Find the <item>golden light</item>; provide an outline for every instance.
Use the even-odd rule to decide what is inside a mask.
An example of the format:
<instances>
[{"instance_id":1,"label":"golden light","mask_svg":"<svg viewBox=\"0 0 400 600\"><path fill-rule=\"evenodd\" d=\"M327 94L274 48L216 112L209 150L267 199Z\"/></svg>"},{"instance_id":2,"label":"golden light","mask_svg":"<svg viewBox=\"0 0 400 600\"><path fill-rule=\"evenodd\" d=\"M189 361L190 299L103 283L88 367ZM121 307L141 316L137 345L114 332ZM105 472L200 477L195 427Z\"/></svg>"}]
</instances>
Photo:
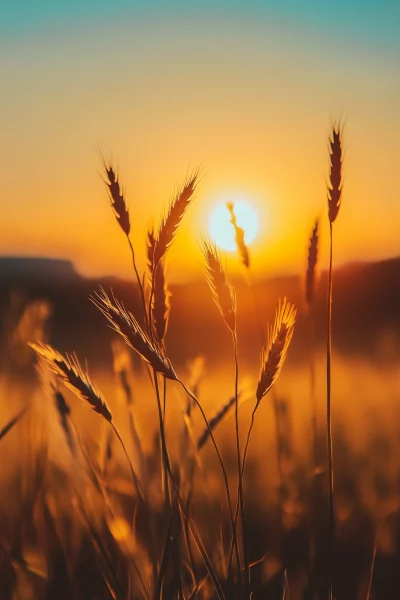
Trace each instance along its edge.
<instances>
[{"instance_id":1,"label":"golden light","mask_svg":"<svg viewBox=\"0 0 400 600\"><path fill-rule=\"evenodd\" d=\"M221 248L228 251L236 251L235 234L234 228L231 222L231 216L226 205L221 203L216 207L211 215L209 225L209 233L214 242ZM247 246L256 238L258 231L258 215L252 206L246 202L242 201L234 201L234 211L238 226L244 230L244 238Z\"/></svg>"}]
</instances>

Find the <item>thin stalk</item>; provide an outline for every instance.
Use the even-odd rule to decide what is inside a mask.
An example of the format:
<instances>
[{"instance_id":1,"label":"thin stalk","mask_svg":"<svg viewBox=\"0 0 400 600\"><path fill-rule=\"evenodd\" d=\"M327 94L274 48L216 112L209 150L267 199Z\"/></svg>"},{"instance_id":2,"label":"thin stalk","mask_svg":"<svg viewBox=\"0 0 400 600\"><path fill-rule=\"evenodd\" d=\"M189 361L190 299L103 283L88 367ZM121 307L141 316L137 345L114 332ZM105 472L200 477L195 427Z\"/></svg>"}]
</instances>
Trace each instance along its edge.
<instances>
[{"instance_id":1,"label":"thin stalk","mask_svg":"<svg viewBox=\"0 0 400 600\"><path fill-rule=\"evenodd\" d=\"M143 287L141 279L138 272L136 262L134 249L129 235L127 235L127 238L131 253L133 265L138 284L140 293L143 310L144 314L146 328L149 332L149 322L146 309L146 304Z\"/></svg>"},{"instance_id":2,"label":"thin stalk","mask_svg":"<svg viewBox=\"0 0 400 600\"><path fill-rule=\"evenodd\" d=\"M158 412L160 433L162 454L163 474L165 501L166 506L168 515L168 519L170 519L171 509L171 501L169 492L168 475L168 470L171 469L166 441L165 432L165 425L163 416L159 386L157 372L153 369L153 374L154 378L157 402L157 408Z\"/></svg>"},{"instance_id":3,"label":"thin stalk","mask_svg":"<svg viewBox=\"0 0 400 600\"><path fill-rule=\"evenodd\" d=\"M239 369L238 362L238 349L237 334L235 330L232 334L234 347L235 369L235 418L236 440L237 461L238 471L238 497L237 504L240 508L242 527L242 535L243 553L245 576L245 593L246 597L250 597L250 580L249 565L247 549L247 541L245 521L243 490L241 460L240 440L239 417L238 388ZM237 538L237 519L234 519L234 534Z\"/></svg>"},{"instance_id":4,"label":"thin stalk","mask_svg":"<svg viewBox=\"0 0 400 600\"><path fill-rule=\"evenodd\" d=\"M161 598L162 582L163 579L170 539L170 534L172 522L171 501L169 489L169 481L168 476L170 472L172 478L172 475L165 435L165 425L162 410L159 386L157 373L155 369L153 369L153 374L156 394L158 415L159 419L159 424L161 443L161 449L163 473L163 483L165 499L165 504L167 512L168 525L164 542L163 555L158 577L155 597L156 599Z\"/></svg>"},{"instance_id":5,"label":"thin stalk","mask_svg":"<svg viewBox=\"0 0 400 600\"><path fill-rule=\"evenodd\" d=\"M128 414L130 430L131 434L140 463L140 476L143 483L144 492L144 497L146 497L146 465L145 458L142 447L139 435L136 427L135 420L131 407L127 407Z\"/></svg>"},{"instance_id":6,"label":"thin stalk","mask_svg":"<svg viewBox=\"0 0 400 600\"><path fill-rule=\"evenodd\" d=\"M283 504L284 482L284 478L282 466L282 457L283 453L282 446L282 432L280 416L279 411L279 402L274 388L271 391L272 403L274 411L276 431L276 453L278 473L279 482L278 485L279 513L280 521L280 525L282 525L282 508Z\"/></svg>"},{"instance_id":7,"label":"thin stalk","mask_svg":"<svg viewBox=\"0 0 400 600\"><path fill-rule=\"evenodd\" d=\"M90 534L93 544L98 552L109 572L109 574L104 573L104 577L108 588L109 588L110 592L115 600L123 600L125 596L118 578L113 562L103 544L101 538L92 524L86 510L85 505L80 494L76 489L76 496L78 503L82 518ZM111 584L109 576L113 579L113 585Z\"/></svg>"},{"instance_id":8,"label":"thin stalk","mask_svg":"<svg viewBox=\"0 0 400 600\"><path fill-rule=\"evenodd\" d=\"M330 222L330 254L329 271L328 294L328 308L327 315L328 319L327 326L327 436L328 458L329 492L329 525L328 570L328 599L333 600L333 554L335 525L334 510L334 484L333 461L332 431L331 414L331 356L332 334L332 276L333 254L333 231L332 222Z\"/></svg>"},{"instance_id":9,"label":"thin stalk","mask_svg":"<svg viewBox=\"0 0 400 600\"><path fill-rule=\"evenodd\" d=\"M243 479L248 451L250 439L251 434L254 426L255 420L255 415L259 405L257 402L252 412L251 421L248 431L245 444L241 469L241 477L243 481ZM239 513L239 505L237 502L234 520L235 526L236 527L238 517ZM229 570L231 566L233 555L233 551L234 547L232 542L230 551L229 564Z\"/></svg>"},{"instance_id":10,"label":"thin stalk","mask_svg":"<svg viewBox=\"0 0 400 600\"><path fill-rule=\"evenodd\" d=\"M314 345L314 330L311 313L311 307L308 312L310 341L310 359L309 363L310 377L310 391L311 411L312 413L311 418L311 422L313 442L313 468L316 469L318 465L318 416L316 392L315 358Z\"/></svg>"},{"instance_id":11,"label":"thin stalk","mask_svg":"<svg viewBox=\"0 0 400 600\"><path fill-rule=\"evenodd\" d=\"M139 498L142 504L145 505L144 498L140 488L140 484L138 478L128 454L124 443L117 429L112 421L110 423L120 443L129 465L132 475L135 487Z\"/></svg>"},{"instance_id":12,"label":"thin stalk","mask_svg":"<svg viewBox=\"0 0 400 600\"><path fill-rule=\"evenodd\" d=\"M366 598L366 600L370 600L371 592L372 590L373 576L375 565L377 550L377 532L375 536L374 546L371 564L369 580L367 593Z\"/></svg>"},{"instance_id":13,"label":"thin stalk","mask_svg":"<svg viewBox=\"0 0 400 600\"><path fill-rule=\"evenodd\" d=\"M228 502L228 506L232 529L232 542L235 549L238 568L239 572L241 572L240 558L239 553L236 533L236 526L233 514L232 503L227 474L219 449L205 413L200 403L197 398L185 385L179 378L177 380L185 391L195 403L200 411L214 447L221 467Z\"/></svg>"},{"instance_id":14,"label":"thin stalk","mask_svg":"<svg viewBox=\"0 0 400 600\"><path fill-rule=\"evenodd\" d=\"M148 304L147 313L148 322L152 324L152 309L151 311L154 294L155 278L155 271L153 268L152 270L151 287L150 291ZM148 328L148 329L151 341L155 340L154 339L153 334L153 328L150 324ZM145 306L145 313L146 311L146 304Z\"/></svg>"},{"instance_id":15,"label":"thin stalk","mask_svg":"<svg viewBox=\"0 0 400 600\"><path fill-rule=\"evenodd\" d=\"M167 380L164 376L163 381L163 419L165 419L166 412L167 396Z\"/></svg>"},{"instance_id":16,"label":"thin stalk","mask_svg":"<svg viewBox=\"0 0 400 600\"><path fill-rule=\"evenodd\" d=\"M198 584L198 579L196 571L196 567L191 544L190 535L189 536L190 531L188 521L184 517L182 510L180 509L181 518L183 535L187 553L192 581L192 584L195 589ZM186 512L189 516L190 512L191 496L190 494L186 502Z\"/></svg>"},{"instance_id":17,"label":"thin stalk","mask_svg":"<svg viewBox=\"0 0 400 600\"><path fill-rule=\"evenodd\" d=\"M169 473L173 485L177 493L178 502L184 515L197 546L201 554L207 569L209 575L212 581L219 600L226 600L220 584L217 577L207 553L199 535L192 519L185 512L185 507L184 502L176 485L172 477L172 473Z\"/></svg>"},{"instance_id":18,"label":"thin stalk","mask_svg":"<svg viewBox=\"0 0 400 600\"><path fill-rule=\"evenodd\" d=\"M189 514L187 513L185 504L177 484L174 479L170 465L169 460L167 462L167 474L176 493L178 502L182 513L196 543L198 549L201 554L207 569L209 575L213 583L219 600L226 600L217 576L213 568L210 560L193 521ZM180 380L178 380L188 394L198 403L197 399L193 395L184 385Z\"/></svg>"}]
</instances>

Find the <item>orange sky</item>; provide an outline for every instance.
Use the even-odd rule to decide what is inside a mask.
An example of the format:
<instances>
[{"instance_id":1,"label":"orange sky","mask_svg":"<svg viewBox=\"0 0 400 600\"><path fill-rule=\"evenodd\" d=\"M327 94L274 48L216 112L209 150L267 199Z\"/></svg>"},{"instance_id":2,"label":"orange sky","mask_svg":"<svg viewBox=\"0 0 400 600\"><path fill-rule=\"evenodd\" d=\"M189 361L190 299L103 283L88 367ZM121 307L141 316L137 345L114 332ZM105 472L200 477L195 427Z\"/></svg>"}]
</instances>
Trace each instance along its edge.
<instances>
[{"instance_id":1,"label":"orange sky","mask_svg":"<svg viewBox=\"0 0 400 600\"><path fill-rule=\"evenodd\" d=\"M400 86L398 49L353 37L347 32L324 30L289 19L271 23L253 18L159 18L122 19L112 18L39 28L1 41L0 148L2 216L0 227L0 254L29 254L71 258L82 273L131 275L129 252L109 208L106 192L98 173L100 165L97 149L118 162L120 178L126 190L139 260L143 259L145 229L153 222L157 223L174 190L184 178L188 168L202 164L204 177L168 258L171 279L184 280L198 275L201 261L197 242L216 203L228 197L246 199L260 212L260 235L251 247L255 274L264 275L303 270L308 233L316 216L323 217L323 257L325 261L327 242L325 181L328 164L327 138L333 118L345 118L345 185L342 209L336 225L336 261L371 259L400 254L399 230L400 208L397 175L400 158Z\"/></svg>"}]
</instances>

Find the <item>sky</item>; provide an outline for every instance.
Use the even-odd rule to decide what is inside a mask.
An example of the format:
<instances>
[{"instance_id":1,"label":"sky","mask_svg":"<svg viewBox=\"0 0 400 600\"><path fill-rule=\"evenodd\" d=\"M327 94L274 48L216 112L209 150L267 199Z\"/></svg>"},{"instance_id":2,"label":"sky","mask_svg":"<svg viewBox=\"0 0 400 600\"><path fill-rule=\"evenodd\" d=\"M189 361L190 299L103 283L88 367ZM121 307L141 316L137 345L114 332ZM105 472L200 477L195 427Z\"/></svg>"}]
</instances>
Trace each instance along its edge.
<instances>
[{"instance_id":1,"label":"sky","mask_svg":"<svg viewBox=\"0 0 400 600\"><path fill-rule=\"evenodd\" d=\"M303 271L308 237L316 216L322 221L321 260L326 265L328 241L326 182L328 171L328 137L332 124L340 119L344 124L345 158L343 204L335 228L335 263L377 259L400 255L399 227L400 215L398 168L400 161L400 3L396 0L272 0L181 2L102 0L0 1L0 151L1 189L0 254L46 256L71 259L81 273L93 276L107 274L131 276L128 247L112 215L101 176L100 152L117 166L130 208L134 244L141 266L144 260L144 237L149 226L156 225L189 170L201 164L203 177L168 258L170 279L181 282L201 275L200 236L208 232L210 216L217 205L228 200L249 202L259 215L259 234L250 247L255 277ZM234 254L227 259L230 269L239 272L240 263Z\"/></svg>"}]
</instances>

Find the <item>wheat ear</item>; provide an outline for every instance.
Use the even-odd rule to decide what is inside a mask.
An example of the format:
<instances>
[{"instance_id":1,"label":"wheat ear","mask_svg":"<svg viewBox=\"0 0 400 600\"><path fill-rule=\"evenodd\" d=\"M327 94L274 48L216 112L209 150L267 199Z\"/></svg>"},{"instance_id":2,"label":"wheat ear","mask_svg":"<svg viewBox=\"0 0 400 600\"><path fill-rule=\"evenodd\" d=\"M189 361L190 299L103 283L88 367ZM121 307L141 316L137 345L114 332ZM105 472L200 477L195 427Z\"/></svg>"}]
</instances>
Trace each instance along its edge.
<instances>
[{"instance_id":1,"label":"wheat ear","mask_svg":"<svg viewBox=\"0 0 400 600\"><path fill-rule=\"evenodd\" d=\"M331 224L336 220L341 205L342 195L342 159L343 155L342 132L342 127L337 125L332 128L332 133L329 142L330 166L330 173L328 187L328 208L329 220Z\"/></svg>"},{"instance_id":2,"label":"wheat ear","mask_svg":"<svg viewBox=\"0 0 400 600\"><path fill-rule=\"evenodd\" d=\"M285 299L279 305L275 318L273 326L270 331L269 340L267 346L263 349L261 357L261 369L256 394L257 404L268 393L275 382L279 374L284 363L289 345L293 334L296 315L296 310L294 306Z\"/></svg>"},{"instance_id":3,"label":"wheat ear","mask_svg":"<svg viewBox=\"0 0 400 600\"><path fill-rule=\"evenodd\" d=\"M69 389L80 399L86 403L97 413L110 422L112 421L112 415L100 393L91 381L87 372L82 369L75 354L68 356L63 356L48 344L35 343L28 344L33 348L38 355L42 357L49 366L51 370L64 384Z\"/></svg>"},{"instance_id":4,"label":"wheat ear","mask_svg":"<svg viewBox=\"0 0 400 600\"><path fill-rule=\"evenodd\" d=\"M115 331L122 336L126 343L133 349L157 372L169 379L176 380L177 376L170 362L164 355L163 349L157 342L151 341L147 335L142 329L134 317L114 296L109 297L101 287L100 291L90 298L92 301L107 319Z\"/></svg>"},{"instance_id":5,"label":"wheat ear","mask_svg":"<svg viewBox=\"0 0 400 600\"><path fill-rule=\"evenodd\" d=\"M213 431L229 412L235 404L236 397L233 396L219 409L209 421L209 425L211 430ZM209 429L205 428L202 433L199 437L197 441L197 450L200 451L205 445L210 437Z\"/></svg>"},{"instance_id":6,"label":"wheat ear","mask_svg":"<svg viewBox=\"0 0 400 600\"><path fill-rule=\"evenodd\" d=\"M176 232L181 221L192 200L199 178L199 169L195 169L188 177L181 188L177 192L170 206L166 215L161 223L157 234L155 247L153 257L153 270L155 270L167 251L174 239Z\"/></svg>"},{"instance_id":7,"label":"wheat ear","mask_svg":"<svg viewBox=\"0 0 400 600\"><path fill-rule=\"evenodd\" d=\"M305 298L308 309L310 310L314 297L315 293L316 271L318 256L319 234L319 223L317 219L313 228L310 238L308 250L308 255L306 275L306 281Z\"/></svg>"},{"instance_id":8,"label":"wheat ear","mask_svg":"<svg viewBox=\"0 0 400 600\"><path fill-rule=\"evenodd\" d=\"M228 202L226 206L230 214L230 221L234 228L235 234L235 242L242 261L245 267L248 269L250 268L250 256L248 248L245 242L245 234L244 229L237 225L237 219L236 215L234 211L234 203Z\"/></svg>"},{"instance_id":9,"label":"wheat ear","mask_svg":"<svg viewBox=\"0 0 400 600\"><path fill-rule=\"evenodd\" d=\"M151 320L157 341L162 344L167 330L170 311L170 295L167 280L164 261L162 259L157 268L154 277L154 287L151 311L152 318Z\"/></svg>"},{"instance_id":10,"label":"wheat ear","mask_svg":"<svg viewBox=\"0 0 400 600\"><path fill-rule=\"evenodd\" d=\"M232 333L236 331L236 301L234 289L228 278L222 263L220 255L215 244L203 239L202 248L206 263L206 276L214 301L220 312L227 326Z\"/></svg>"},{"instance_id":11,"label":"wheat ear","mask_svg":"<svg viewBox=\"0 0 400 600\"><path fill-rule=\"evenodd\" d=\"M129 213L122 189L118 180L117 173L111 165L107 165L104 161L104 167L107 179L105 182L109 192L110 203L117 221L124 233L129 237L130 229L130 220Z\"/></svg>"},{"instance_id":12,"label":"wheat ear","mask_svg":"<svg viewBox=\"0 0 400 600\"><path fill-rule=\"evenodd\" d=\"M36 343L28 344L33 348L38 355L43 358L50 368L63 383L70 390L80 399L85 402L96 412L109 422L115 433L120 443L129 465L137 492L140 500L144 504L143 496L140 487L139 481L130 459L123 441L119 433L112 420L112 415L100 393L91 381L87 372L83 371L77 359L76 355L68 356L63 356L48 344Z\"/></svg>"}]
</instances>

